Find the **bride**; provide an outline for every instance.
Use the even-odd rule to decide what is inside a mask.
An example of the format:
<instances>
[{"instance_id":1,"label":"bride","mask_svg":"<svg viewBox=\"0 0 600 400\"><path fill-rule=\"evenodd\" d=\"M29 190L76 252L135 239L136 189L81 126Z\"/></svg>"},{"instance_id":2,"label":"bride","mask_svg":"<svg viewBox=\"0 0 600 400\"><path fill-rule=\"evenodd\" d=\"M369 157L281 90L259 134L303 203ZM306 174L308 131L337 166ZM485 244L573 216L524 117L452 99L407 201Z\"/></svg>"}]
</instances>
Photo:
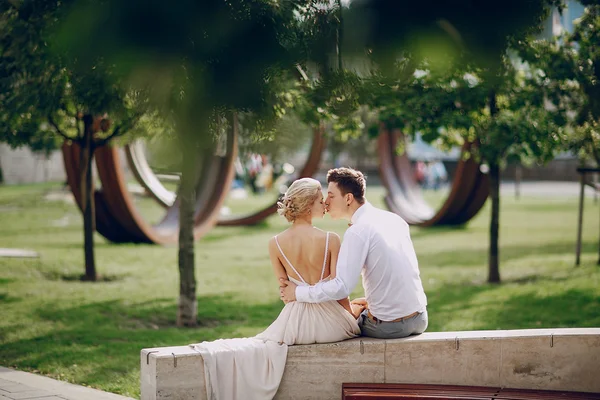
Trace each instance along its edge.
<instances>
[{"instance_id":1,"label":"bride","mask_svg":"<svg viewBox=\"0 0 600 400\"><path fill-rule=\"evenodd\" d=\"M205 378L208 399L268 399L273 398L279 386L285 365L288 345L335 342L357 337L360 333L356 318L362 312L361 305L350 305L348 298L343 300L318 303L291 302L286 304L277 318L267 329L253 338L225 339L189 345L202 354L204 360ZM278 205L278 212L292 224L290 228L272 238L269 242L269 252L277 283L281 277L300 285L311 285L335 277L337 259L340 247L340 239L337 234L323 231L312 225L312 219L323 218L326 211L320 182L311 178L302 178L293 182Z\"/></svg>"}]
</instances>

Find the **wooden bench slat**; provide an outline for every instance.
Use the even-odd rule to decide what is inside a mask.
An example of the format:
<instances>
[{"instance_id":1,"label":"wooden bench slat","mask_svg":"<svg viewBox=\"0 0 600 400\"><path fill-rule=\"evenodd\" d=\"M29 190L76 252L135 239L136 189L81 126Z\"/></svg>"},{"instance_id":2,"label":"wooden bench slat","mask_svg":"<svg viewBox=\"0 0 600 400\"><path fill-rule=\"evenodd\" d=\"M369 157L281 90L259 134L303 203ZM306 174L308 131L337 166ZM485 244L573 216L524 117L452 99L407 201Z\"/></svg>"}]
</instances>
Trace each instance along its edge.
<instances>
[{"instance_id":1,"label":"wooden bench slat","mask_svg":"<svg viewBox=\"0 0 600 400\"><path fill-rule=\"evenodd\" d=\"M492 387L468 386L441 385L398 384L344 383L342 387L342 400L365 400L377 398L386 398L409 399L413 400L420 399L485 400L582 400L600 400L600 393L592 393L542 390L522 389L511 389Z\"/></svg>"},{"instance_id":2,"label":"wooden bench slat","mask_svg":"<svg viewBox=\"0 0 600 400\"><path fill-rule=\"evenodd\" d=\"M567 399L580 400L600 400L600 394L579 392L561 391L542 390L522 389L502 389L499 395L496 399L501 400L528 400L532 399L547 400L562 400Z\"/></svg>"}]
</instances>

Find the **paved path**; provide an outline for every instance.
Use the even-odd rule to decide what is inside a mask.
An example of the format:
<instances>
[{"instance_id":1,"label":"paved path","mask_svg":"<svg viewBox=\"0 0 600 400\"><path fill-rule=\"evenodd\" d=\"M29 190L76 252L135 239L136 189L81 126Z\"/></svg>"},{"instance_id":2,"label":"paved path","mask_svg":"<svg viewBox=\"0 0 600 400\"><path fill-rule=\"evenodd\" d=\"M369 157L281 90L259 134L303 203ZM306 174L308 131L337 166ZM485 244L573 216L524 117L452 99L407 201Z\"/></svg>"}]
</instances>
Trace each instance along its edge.
<instances>
[{"instance_id":1,"label":"paved path","mask_svg":"<svg viewBox=\"0 0 600 400\"><path fill-rule=\"evenodd\" d=\"M24 258L39 258L39 253L36 252L32 250L21 249L1 248L0 249L0 257Z\"/></svg>"},{"instance_id":2,"label":"paved path","mask_svg":"<svg viewBox=\"0 0 600 400\"><path fill-rule=\"evenodd\" d=\"M18 371L2 367L0 367L0 400L18 400L25 399L48 400L134 400L131 398L101 391L56 380L46 377L30 373Z\"/></svg>"}]
</instances>

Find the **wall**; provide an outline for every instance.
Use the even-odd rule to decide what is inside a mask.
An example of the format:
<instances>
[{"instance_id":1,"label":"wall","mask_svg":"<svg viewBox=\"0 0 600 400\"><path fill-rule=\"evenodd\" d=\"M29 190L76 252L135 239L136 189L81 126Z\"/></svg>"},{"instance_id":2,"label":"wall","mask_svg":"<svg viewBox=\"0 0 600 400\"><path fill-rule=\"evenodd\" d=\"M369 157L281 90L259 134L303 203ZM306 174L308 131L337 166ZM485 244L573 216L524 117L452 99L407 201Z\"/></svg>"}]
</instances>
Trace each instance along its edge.
<instances>
[{"instance_id":1,"label":"wall","mask_svg":"<svg viewBox=\"0 0 600 400\"><path fill-rule=\"evenodd\" d=\"M0 144L0 166L2 169L4 184L19 184L36 183L52 181L65 181L66 178L61 151L54 151L47 160L45 155L31 152L28 148L24 147L17 149L11 149L7 144Z\"/></svg>"}]
</instances>

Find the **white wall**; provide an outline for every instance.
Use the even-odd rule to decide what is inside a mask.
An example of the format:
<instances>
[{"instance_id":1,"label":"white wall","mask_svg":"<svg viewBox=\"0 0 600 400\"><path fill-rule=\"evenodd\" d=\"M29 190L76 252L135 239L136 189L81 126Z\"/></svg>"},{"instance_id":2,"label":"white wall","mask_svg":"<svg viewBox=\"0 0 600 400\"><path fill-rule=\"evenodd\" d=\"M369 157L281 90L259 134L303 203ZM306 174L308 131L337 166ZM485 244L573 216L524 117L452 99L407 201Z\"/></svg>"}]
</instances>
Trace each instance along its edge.
<instances>
[{"instance_id":1,"label":"white wall","mask_svg":"<svg viewBox=\"0 0 600 400\"><path fill-rule=\"evenodd\" d=\"M11 149L7 144L0 144L0 167L1 167L5 184L15 184L36 183L52 181L65 181L66 177L63 164L62 153L59 151L54 151L47 160L44 154L38 154L34 153L26 147L15 149Z\"/></svg>"}]
</instances>

